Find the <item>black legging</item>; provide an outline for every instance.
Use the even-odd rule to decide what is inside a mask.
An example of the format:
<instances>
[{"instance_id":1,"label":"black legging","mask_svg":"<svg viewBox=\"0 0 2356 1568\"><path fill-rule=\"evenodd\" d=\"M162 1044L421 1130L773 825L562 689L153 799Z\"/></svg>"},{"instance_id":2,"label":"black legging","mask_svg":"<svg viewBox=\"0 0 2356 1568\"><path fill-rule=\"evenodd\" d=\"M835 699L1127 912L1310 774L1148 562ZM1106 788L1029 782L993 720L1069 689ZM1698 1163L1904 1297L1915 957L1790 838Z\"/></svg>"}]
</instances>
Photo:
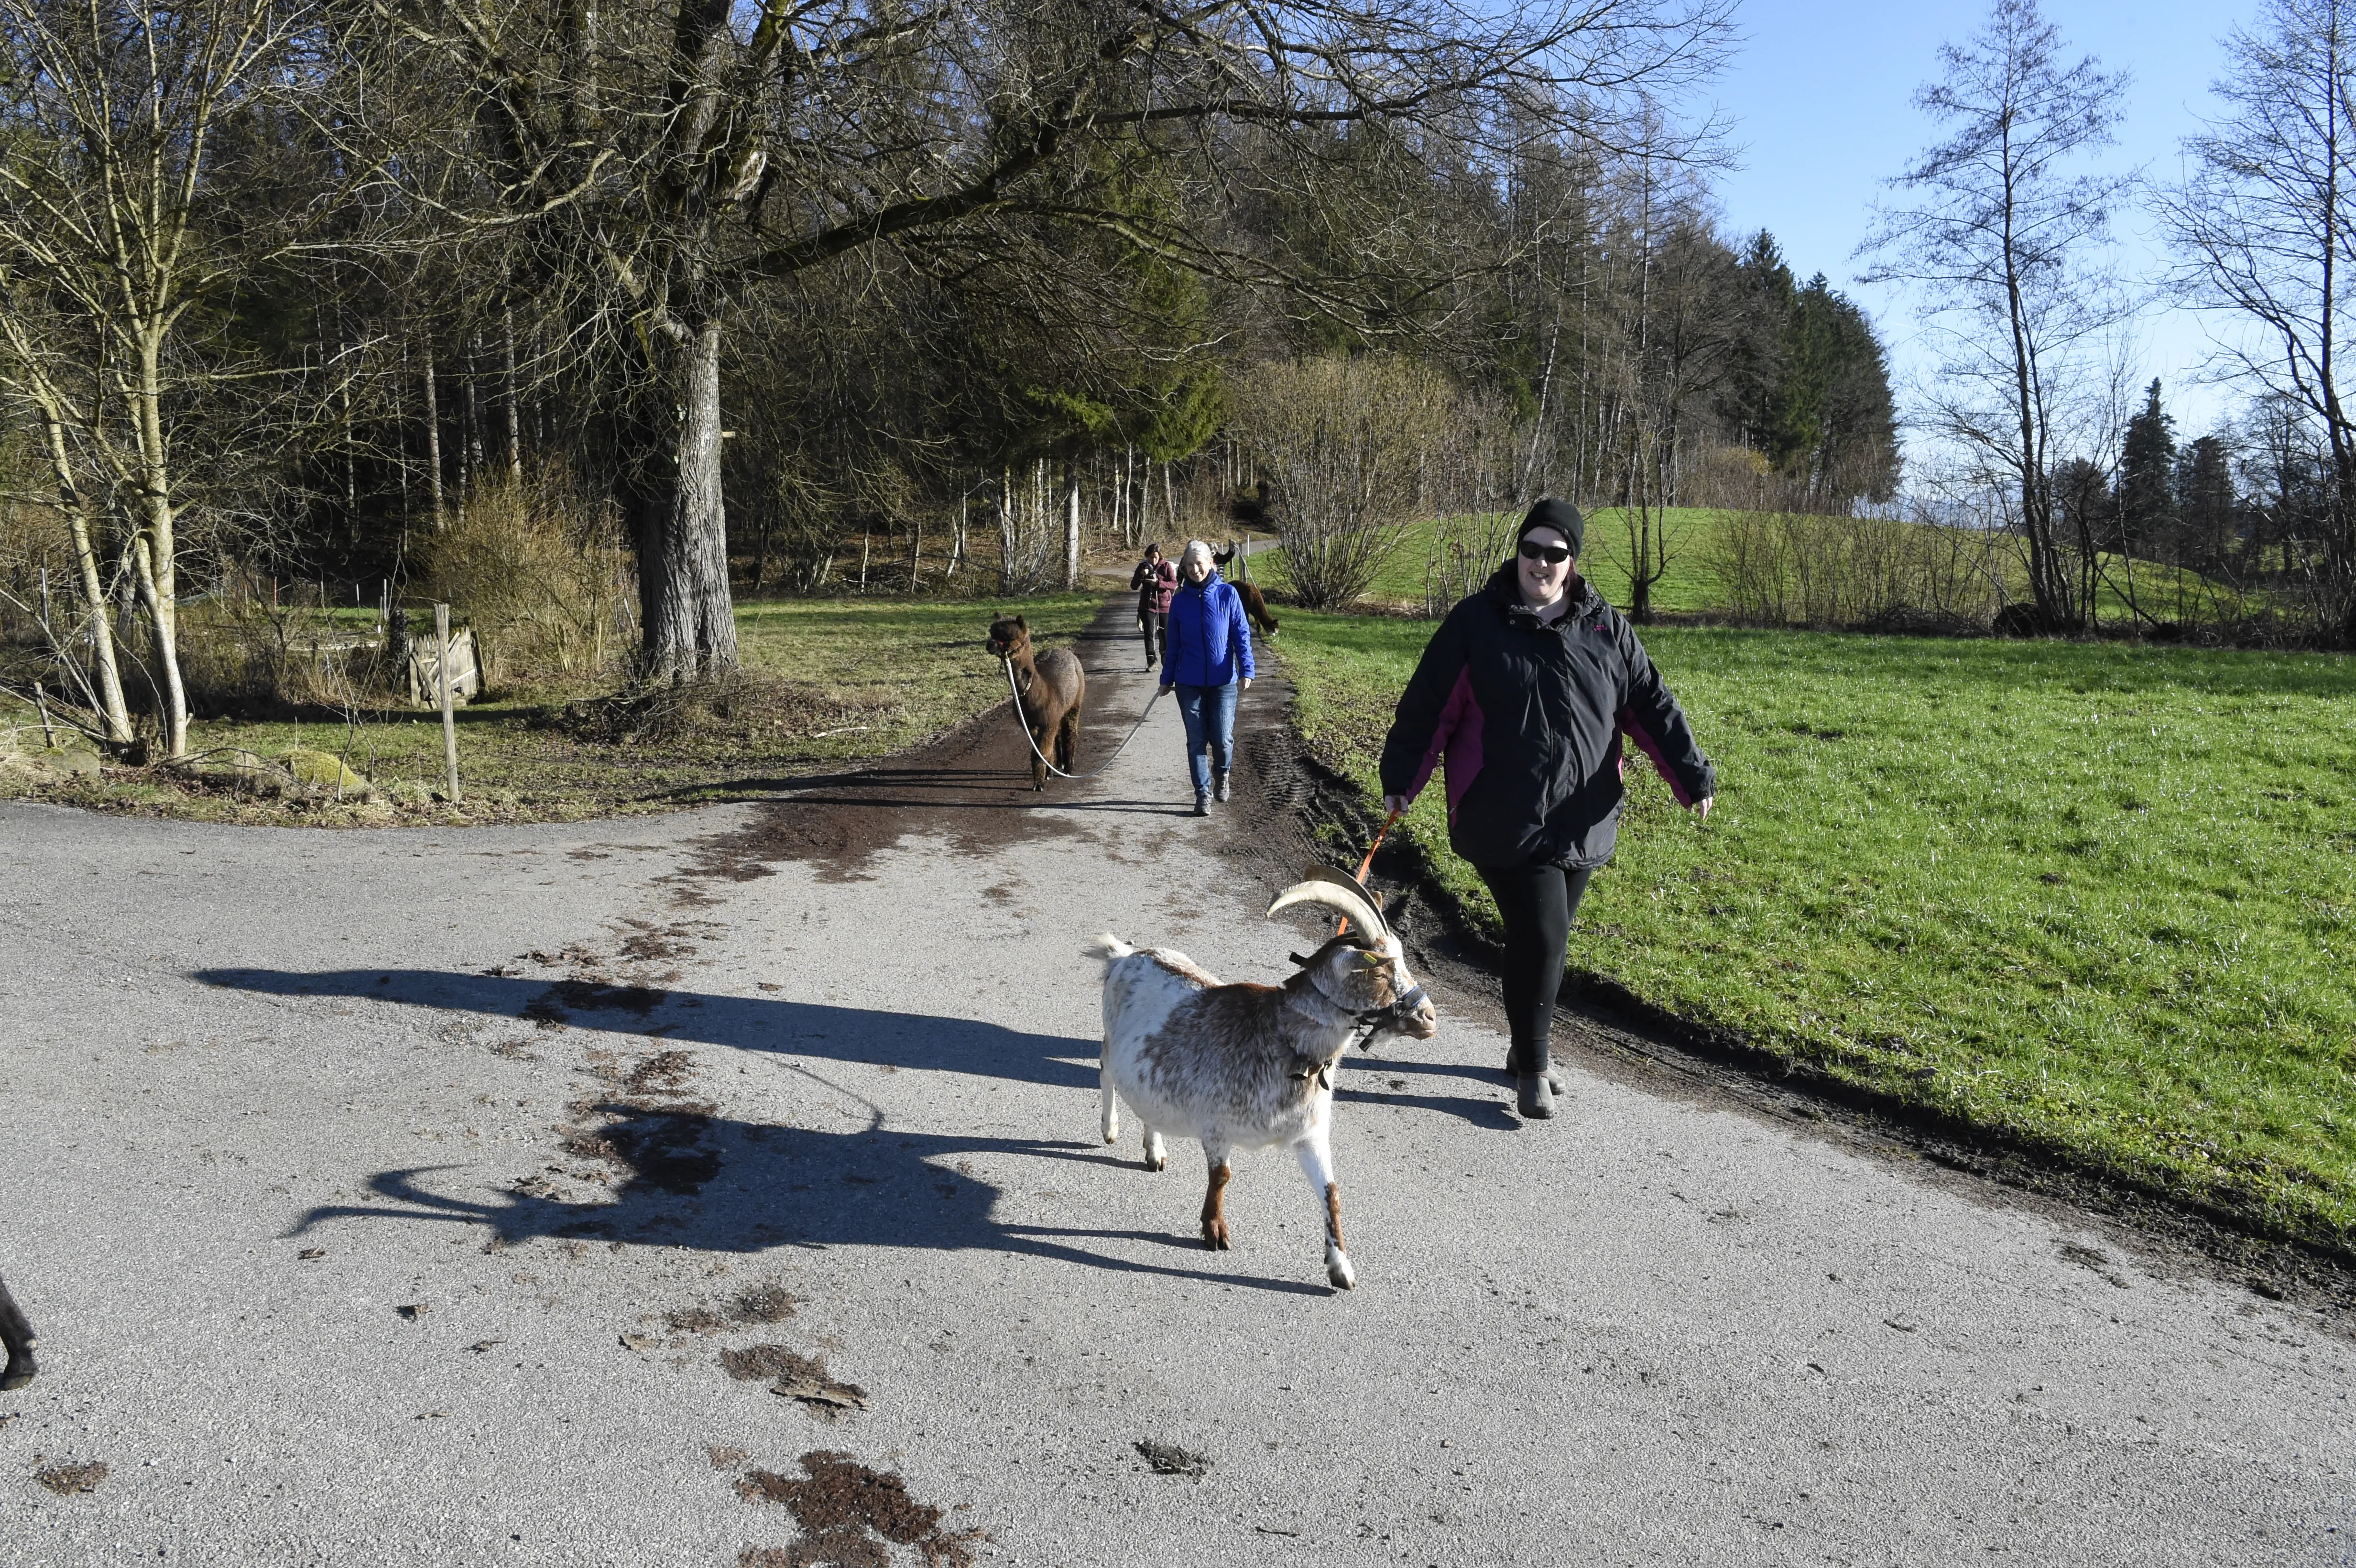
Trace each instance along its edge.
<instances>
[{"instance_id":1,"label":"black legging","mask_svg":"<svg viewBox=\"0 0 2356 1568\"><path fill-rule=\"evenodd\" d=\"M1515 1072L1543 1072L1550 1065L1549 1040L1552 1013L1564 972L1568 933L1594 869L1566 869L1543 862L1505 869L1476 868L1499 907L1505 933L1503 980L1504 1001L1511 1027L1512 1051L1508 1065Z\"/></svg>"}]
</instances>

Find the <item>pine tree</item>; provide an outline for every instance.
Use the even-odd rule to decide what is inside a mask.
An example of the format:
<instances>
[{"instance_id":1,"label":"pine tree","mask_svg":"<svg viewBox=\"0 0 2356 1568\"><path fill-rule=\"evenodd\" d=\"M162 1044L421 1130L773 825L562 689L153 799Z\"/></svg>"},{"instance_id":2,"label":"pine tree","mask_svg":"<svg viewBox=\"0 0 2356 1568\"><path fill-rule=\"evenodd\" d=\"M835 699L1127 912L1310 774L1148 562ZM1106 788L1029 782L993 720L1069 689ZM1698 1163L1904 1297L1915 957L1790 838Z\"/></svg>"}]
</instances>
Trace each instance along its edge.
<instances>
[{"instance_id":1,"label":"pine tree","mask_svg":"<svg viewBox=\"0 0 2356 1568\"><path fill-rule=\"evenodd\" d=\"M2168 554L2177 523L2175 485L2177 456L2172 418L2162 410L2160 381L2156 378L2148 386L2145 408L2130 419L2126 431L2114 496L2117 530L2115 548L2152 559Z\"/></svg>"}]
</instances>

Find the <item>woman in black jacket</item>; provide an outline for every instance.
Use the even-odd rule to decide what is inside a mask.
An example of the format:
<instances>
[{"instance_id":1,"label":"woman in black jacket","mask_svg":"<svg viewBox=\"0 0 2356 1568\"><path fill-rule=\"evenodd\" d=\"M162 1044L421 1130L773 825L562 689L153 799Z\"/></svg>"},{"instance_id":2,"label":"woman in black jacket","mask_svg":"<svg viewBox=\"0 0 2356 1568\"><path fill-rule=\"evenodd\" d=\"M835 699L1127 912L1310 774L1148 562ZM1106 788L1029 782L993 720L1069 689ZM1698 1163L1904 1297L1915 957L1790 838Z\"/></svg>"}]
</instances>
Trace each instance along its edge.
<instances>
[{"instance_id":1,"label":"woman in black jacket","mask_svg":"<svg viewBox=\"0 0 2356 1568\"><path fill-rule=\"evenodd\" d=\"M1635 741L1683 805L1706 816L1714 796L1715 771L1628 623L1575 571L1585 522L1569 503L1546 499L1532 509L1519 531L1517 551L1482 589L1455 606L1429 644L1399 702L1379 763L1387 809L1404 812L1444 756L1451 848L1473 865L1495 898L1505 931L1504 988L1520 1114L1534 1120L1552 1115L1549 1029L1571 921L1593 871L1612 856L1623 795L1622 736Z\"/></svg>"}]
</instances>

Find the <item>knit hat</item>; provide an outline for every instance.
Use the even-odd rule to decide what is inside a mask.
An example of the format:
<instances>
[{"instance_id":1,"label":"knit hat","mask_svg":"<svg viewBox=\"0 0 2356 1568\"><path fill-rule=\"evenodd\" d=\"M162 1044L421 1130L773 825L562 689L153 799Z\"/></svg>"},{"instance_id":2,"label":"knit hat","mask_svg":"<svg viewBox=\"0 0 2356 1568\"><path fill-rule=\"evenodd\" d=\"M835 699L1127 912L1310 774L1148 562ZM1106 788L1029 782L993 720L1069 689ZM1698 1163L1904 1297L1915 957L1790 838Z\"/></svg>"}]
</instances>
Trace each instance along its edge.
<instances>
[{"instance_id":1,"label":"knit hat","mask_svg":"<svg viewBox=\"0 0 2356 1568\"><path fill-rule=\"evenodd\" d=\"M1516 534L1516 549L1521 539L1536 528L1547 528L1561 533L1575 557L1581 551L1585 522L1580 511L1569 502L1547 497L1536 504L1526 517Z\"/></svg>"}]
</instances>

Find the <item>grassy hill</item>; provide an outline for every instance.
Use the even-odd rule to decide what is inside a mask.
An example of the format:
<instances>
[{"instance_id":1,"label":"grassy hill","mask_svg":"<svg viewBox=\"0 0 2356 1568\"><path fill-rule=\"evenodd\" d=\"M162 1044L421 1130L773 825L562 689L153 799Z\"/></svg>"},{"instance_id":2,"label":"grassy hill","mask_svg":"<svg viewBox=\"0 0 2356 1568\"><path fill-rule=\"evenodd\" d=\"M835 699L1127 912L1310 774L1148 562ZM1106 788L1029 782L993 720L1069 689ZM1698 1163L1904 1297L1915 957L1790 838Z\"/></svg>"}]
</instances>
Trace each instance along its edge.
<instances>
[{"instance_id":1,"label":"grassy hill","mask_svg":"<svg viewBox=\"0 0 2356 1568\"><path fill-rule=\"evenodd\" d=\"M1638 757L1616 861L1597 879L1571 937L1571 965L1680 1017L1734 1029L1788 1061L1994 1129L2176 1196L2233 1210L2279 1232L2356 1250L2356 834L2348 813L2356 803L2356 658L2050 642L1966 641L1664 625L1644 637L1720 769L1720 800L1706 826L1683 814ZM1292 613L1280 641L1312 745L1366 790L1393 703L1431 630L1429 622ZM1494 921L1485 891L1447 848L1441 794L1435 784L1402 826L1475 921Z\"/></svg>"},{"instance_id":2,"label":"grassy hill","mask_svg":"<svg viewBox=\"0 0 2356 1568\"><path fill-rule=\"evenodd\" d=\"M1653 608L1672 616L1725 613L1731 603L1718 569L1733 514L1717 508L1667 508L1655 515L1669 557L1665 574L1653 585ZM1407 527L1378 570L1368 596L1370 604L1386 608L1421 608L1432 563L1450 523L1435 517ZM1630 566L1635 558L1627 509L1612 507L1590 513L1580 569L1612 603L1625 609L1633 603ZM2104 568L2117 578L2129 565L2147 614L2173 619L2179 601L2217 597L2223 590L2195 573L2169 566L2105 555ZM2005 600L2019 603L2031 598L2025 565L2009 549L1998 551ZM2132 608L2115 585L2097 590L2097 617L2104 624L2126 624L2136 619ZM1279 550L1253 560L1252 571L1277 588L1286 586L1282 551Z\"/></svg>"},{"instance_id":3,"label":"grassy hill","mask_svg":"<svg viewBox=\"0 0 2356 1568\"><path fill-rule=\"evenodd\" d=\"M1671 508L1658 516L1669 539L1670 564L1667 575L1654 587L1655 607L1671 613L1698 613L1716 606L1718 583L1703 560L1720 514L1703 508ZM1424 601L1428 567L1443 527L1442 518L1426 518L1408 527L1377 571L1369 598L1387 606L1420 606ZM1622 508L1609 508L1590 515L1580 567L1613 603L1624 605L1630 602L1628 562L1633 559ZM1281 549L1252 560L1251 571L1277 587L1286 586Z\"/></svg>"}]
</instances>

